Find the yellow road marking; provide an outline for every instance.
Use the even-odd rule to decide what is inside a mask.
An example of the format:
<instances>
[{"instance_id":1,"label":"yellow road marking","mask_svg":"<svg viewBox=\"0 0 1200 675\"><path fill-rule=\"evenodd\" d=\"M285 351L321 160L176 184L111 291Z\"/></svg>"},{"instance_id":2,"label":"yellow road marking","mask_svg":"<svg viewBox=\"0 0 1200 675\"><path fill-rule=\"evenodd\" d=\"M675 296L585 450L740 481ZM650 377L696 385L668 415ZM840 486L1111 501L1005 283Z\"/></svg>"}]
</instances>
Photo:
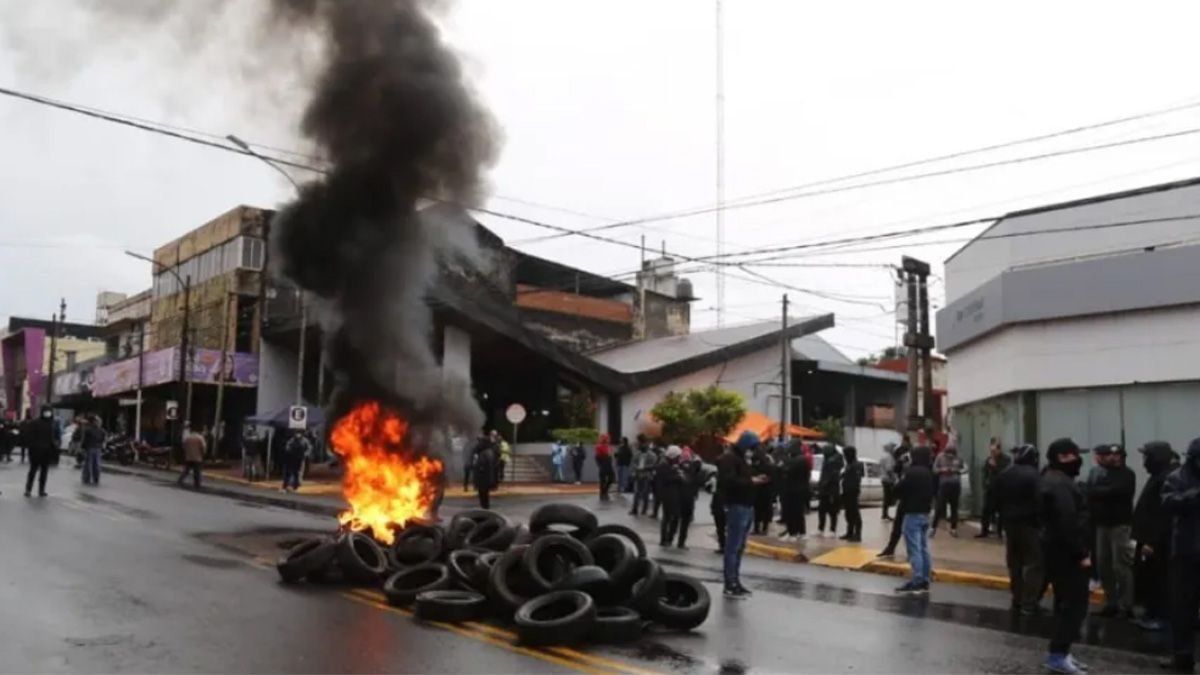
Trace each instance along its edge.
<instances>
[{"instance_id":1,"label":"yellow road marking","mask_svg":"<svg viewBox=\"0 0 1200 675\"><path fill-rule=\"evenodd\" d=\"M543 651L535 650L492 637L487 634L467 629L457 625L439 622L424 622L431 625L507 650L581 672L597 675L606 675L612 670L602 670ZM356 602L382 610L410 617L412 612L370 599L362 597L355 591L343 592L344 596Z\"/></svg>"},{"instance_id":2,"label":"yellow road marking","mask_svg":"<svg viewBox=\"0 0 1200 675\"><path fill-rule=\"evenodd\" d=\"M648 670L608 658L580 651L567 647L547 647L546 650L564 657L591 663L597 666L635 675L658 675L657 671ZM517 640L517 635L511 631L503 628L479 622L465 622L460 625L482 633L486 633L510 640ZM356 589L349 592L374 602L386 603L386 598L382 594L366 589ZM386 606L391 609L397 609L390 605ZM404 610L405 614L412 614Z\"/></svg>"}]
</instances>

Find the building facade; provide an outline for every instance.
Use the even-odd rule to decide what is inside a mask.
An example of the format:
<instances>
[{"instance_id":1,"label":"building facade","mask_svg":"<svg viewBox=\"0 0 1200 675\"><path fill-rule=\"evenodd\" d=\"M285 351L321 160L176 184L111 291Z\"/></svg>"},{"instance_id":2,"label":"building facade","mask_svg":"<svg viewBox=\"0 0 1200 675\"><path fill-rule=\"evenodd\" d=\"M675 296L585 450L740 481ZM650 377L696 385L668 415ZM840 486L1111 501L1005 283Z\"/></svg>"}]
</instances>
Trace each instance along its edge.
<instances>
[{"instance_id":1,"label":"building facade","mask_svg":"<svg viewBox=\"0 0 1200 675\"><path fill-rule=\"evenodd\" d=\"M1194 421L1200 406L1200 219L1200 178L1008 214L946 261L947 306L937 313L938 344L947 357L951 421L976 483L990 437L999 438L1006 448L1027 441L1044 448L1056 437L1071 436L1083 447L1117 442L1132 451L1151 440L1167 440L1179 450L1200 433ZM1128 462L1143 483L1141 461Z\"/></svg>"}]
</instances>

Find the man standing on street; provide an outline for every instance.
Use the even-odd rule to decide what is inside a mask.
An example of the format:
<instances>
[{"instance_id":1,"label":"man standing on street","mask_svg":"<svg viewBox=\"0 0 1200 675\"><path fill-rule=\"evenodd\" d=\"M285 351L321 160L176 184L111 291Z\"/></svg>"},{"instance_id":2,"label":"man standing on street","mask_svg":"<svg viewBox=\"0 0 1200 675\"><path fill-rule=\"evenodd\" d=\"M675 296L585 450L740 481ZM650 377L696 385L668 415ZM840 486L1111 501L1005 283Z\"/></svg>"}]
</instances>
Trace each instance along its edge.
<instances>
[{"instance_id":1,"label":"man standing on street","mask_svg":"<svg viewBox=\"0 0 1200 675\"><path fill-rule=\"evenodd\" d=\"M1139 628L1152 631L1162 630L1167 616L1167 580L1169 573L1170 518L1163 508L1162 497L1165 478L1178 465L1178 456L1167 442L1151 441L1141 448L1145 468L1149 477L1141 492L1134 510L1132 536L1136 542L1135 575L1134 585L1145 611L1136 624Z\"/></svg>"},{"instance_id":2,"label":"man standing on street","mask_svg":"<svg viewBox=\"0 0 1200 675\"><path fill-rule=\"evenodd\" d=\"M42 409L40 416L36 419L27 419L22 426L22 446L28 449L30 463L26 481L24 496L30 497L36 474L37 478L40 498L47 496L46 490L47 472L54 460L57 451L54 436L54 423L52 409L47 406Z\"/></svg>"},{"instance_id":3,"label":"man standing on street","mask_svg":"<svg viewBox=\"0 0 1200 675\"><path fill-rule=\"evenodd\" d=\"M682 451L677 445L670 445L664 454L664 461L657 466L654 477L655 489L663 506L663 516L660 529L660 546L665 548L671 545L678 530L681 518L685 478L680 464Z\"/></svg>"},{"instance_id":4,"label":"man standing on street","mask_svg":"<svg viewBox=\"0 0 1200 675\"><path fill-rule=\"evenodd\" d=\"M490 493L497 484L495 480L498 448L494 441L489 437L477 446L473 460L474 464L473 473L480 509L490 509Z\"/></svg>"},{"instance_id":5,"label":"man standing on street","mask_svg":"<svg viewBox=\"0 0 1200 675\"><path fill-rule=\"evenodd\" d=\"M823 447L823 460L818 482L818 531L820 536L824 536L826 517L829 519L831 533L836 536L838 515L840 504L840 493L841 473L844 466L844 461L841 455L831 443Z\"/></svg>"},{"instance_id":6,"label":"man standing on street","mask_svg":"<svg viewBox=\"0 0 1200 675\"><path fill-rule=\"evenodd\" d=\"M184 467L177 481L178 485L182 486L189 472L193 474L193 487L198 490L201 486L201 471L203 460L208 447L203 434L195 431L188 425L185 430L182 442L184 458ZM285 450L284 466L285 476L287 469L287 459Z\"/></svg>"},{"instance_id":7,"label":"man standing on street","mask_svg":"<svg viewBox=\"0 0 1200 675\"><path fill-rule=\"evenodd\" d=\"M1200 438L1195 438L1188 446L1183 465L1168 475L1163 486L1162 506L1172 523L1170 544L1169 581L1171 640L1172 658L1162 665L1176 672L1193 673L1195 659L1195 634L1197 613L1200 609Z\"/></svg>"},{"instance_id":8,"label":"man standing on street","mask_svg":"<svg viewBox=\"0 0 1200 675\"><path fill-rule=\"evenodd\" d=\"M639 440L638 451L633 463L634 477L634 499L630 515L645 515L649 508L650 497L657 459L656 455L650 450L649 444Z\"/></svg>"},{"instance_id":9,"label":"man standing on street","mask_svg":"<svg viewBox=\"0 0 1200 675\"><path fill-rule=\"evenodd\" d=\"M582 443L577 442L571 447L570 456L575 479L575 484L580 485L582 481L582 476L585 458L585 452Z\"/></svg>"},{"instance_id":10,"label":"man standing on street","mask_svg":"<svg viewBox=\"0 0 1200 675\"><path fill-rule=\"evenodd\" d=\"M800 541L806 538L806 528L805 515L809 506L810 494L811 466L805 454L803 443L798 440L793 440L788 447L788 455L783 467L780 494L780 498L786 529L782 541Z\"/></svg>"},{"instance_id":11,"label":"man standing on street","mask_svg":"<svg viewBox=\"0 0 1200 675\"><path fill-rule=\"evenodd\" d=\"M632 491L632 487L630 475L633 456L633 450L627 437L622 437L615 454L617 477L617 489L618 493L626 493Z\"/></svg>"},{"instance_id":12,"label":"man standing on street","mask_svg":"<svg viewBox=\"0 0 1200 675\"><path fill-rule=\"evenodd\" d=\"M1089 541L1089 528L1086 498L1076 482L1082 463L1080 448L1070 438L1061 438L1051 443L1047 450L1048 467L1042 477L1039 490L1041 507L1042 537L1047 578L1054 590L1055 624L1044 667L1051 672L1075 675L1087 669L1070 655L1070 646L1078 637L1088 610L1089 595L1088 582L1092 562Z\"/></svg>"},{"instance_id":13,"label":"man standing on street","mask_svg":"<svg viewBox=\"0 0 1200 675\"><path fill-rule=\"evenodd\" d=\"M726 506L726 534L724 550L724 594L726 598L741 599L750 596L750 591L743 586L740 580L740 565L744 549L754 515L754 486L766 483L766 476L753 476L750 465L750 457L760 444L759 436L751 431L746 431L741 434L735 446L724 453L718 460L718 488Z\"/></svg>"},{"instance_id":14,"label":"man standing on street","mask_svg":"<svg viewBox=\"0 0 1200 675\"><path fill-rule=\"evenodd\" d=\"M616 480L613 462L613 451L607 434L601 434L594 448L594 458L597 466L598 474L599 497L601 501L609 501L609 491Z\"/></svg>"},{"instance_id":15,"label":"man standing on street","mask_svg":"<svg viewBox=\"0 0 1200 675\"><path fill-rule=\"evenodd\" d=\"M287 491L296 491L300 485L300 475L305 459L312 450L310 442L302 430L294 430L285 446L283 468L283 483L282 490Z\"/></svg>"},{"instance_id":16,"label":"man standing on street","mask_svg":"<svg viewBox=\"0 0 1200 675\"><path fill-rule=\"evenodd\" d=\"M884 445L879 464L883 494L883 501L881 511L881 520L890 521L889 511L894 501L894 487L898 479L895 453L897 444L889 443Z\"/></svg>"},{"instance_id":17,"label":"man standing on street","mask_svg":"<svg viewBox=\"0 0 1200 675\"><path fill-rule=\"evenodd\" d=\"M846 534L840 539L853 543L862 541L862 520L859 502L861 491L861 486L865 471L864 464L857 459L857 449L853 446L848 446L844 448L845 464L841 483L842 501L847 529Z\"/></svg>"},{"instance_id":18,"label":"man standing on street","mask_svg":"<svg viewBox=\"0 0 1200 675\"><path fill-rule=\"evenodd\" d=\"M932 539L936 534L939 522L948 509L950 522L950 535L957 538L958 512L961 495L961 476L964 471L964 465L954 445L948 445L938 456L934 462L933 470L938 480L936 506L934 513L932 528L929 535Z\"/></svg>"},{"instance_id":19,"label":"man standing on street","mask_svg":"<svg viewBox=\"0 0 1200 675\"><path fill-rule=\"evenodd\" d=\"M105 438L105 434L98 416L93 414L82 418L83 427L81 431L81 447L84 458L82 473L82 480L83 484L99 485L101 458Z\"/></svg>"},{"instance_id":20,"label":"man standing on street","mask_svg":"<svg viewBox=\"0 0 1200 675\"><path fill-rule=\"evenodd\" d=\"M1040 512L1039 492L1040 478L1038 471L1039 452L1033 445L1023 444L1013 450L1013 459L1010 465L994 478L990 490L996 511L1007 534L1005 541L1006 561L1009 572L1012 609L1026 615L1035 615L1042 594L1044 574L1042 545L1038 520Z\"/></svg>"},{"instance_id":21,"label":"man standing on street","mask_svg":"<svg viewBox=\"0 0 1200 675\"><path fill-rule=\"evenodd\" d=\"M893 487L893 499L896 509L888 541L883 549L876 557L889 558L894 557L896 547L902 535L903 517L903 504ZM905 470L911 461L911 447L906 437L894 452L895 463L894 468L897 478L897 486L902 477Z\"/></svg>"},{"instance_id":22,"label":"man standing on street","mask_svg":"<svg viewBox=\"0 0 1200 675\"><path fill-rule=\"evenodd\" d=\"M1003 453L1002 447L997 437L992 437L989 446L989 455L983 466L982 475L982 481L984 489L984 501L983 512L981 516L981 530L975 538L988 538L991 526L995 524L998 537L1003 537L1003 521L999 518L995 500L995 493L994 488L996 479L1011 463L1011 459Z\"/></svg>"},{"instance_id":23,"label":"man standing on street","mask_svg":"<svg viewBox=\"0 0 1200 675\"><path fill-rule=\"evenodd\" d=\"M933 503L936 480L930 468L931 452L928 447L914 447L910 454L910 463L896 487L896 494L900 504L898 514L903 513L902 531L912 572L911 580L895 590L901 593L928 593L932 574L932 561L928 544L929 522L929 512Z\"/></svg>"},{"instance_id":24,"label":"man standing on street","mask_svg":"<svg viewBox=\"0 0 1200 675\"><path fill-rule=\"evenodd\" d=\"M1098 566L1107 604L1099 615L1105 617L1119 617L1132 620L1134 594L1133 583L1131 534L1133 518L1133 502L1136 489L1136 479L1133 471L1124 465L1124 451L1116 445L1106 444L1095 447L1093 451L1097 465L1089 473L1086 489L1090 515L1096 532L1095 561Z\"/></svg>"}]
</instances>

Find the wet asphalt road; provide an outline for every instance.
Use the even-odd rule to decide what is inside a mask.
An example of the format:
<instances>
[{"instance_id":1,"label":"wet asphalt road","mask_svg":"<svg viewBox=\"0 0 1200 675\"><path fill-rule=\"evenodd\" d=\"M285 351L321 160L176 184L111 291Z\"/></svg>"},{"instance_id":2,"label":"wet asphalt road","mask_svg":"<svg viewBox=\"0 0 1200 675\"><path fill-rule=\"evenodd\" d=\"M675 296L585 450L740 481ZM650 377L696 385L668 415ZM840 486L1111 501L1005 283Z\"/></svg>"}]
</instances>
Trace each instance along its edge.
<instances>
[{"instance_id":1,"label":"wet asphalt road","mask_svg":"<svg viewBox=\"0 0 1200 675\"><path fill-rule=\"evenodd\" d=\"M329 518L182 490L134 477L106 475L99 488L83 487L69 467L52 472L48 499L20 497L23 467L0 464L0 672L460 672L501 673L651 671L682 672L851 672L862 673L1037 672L1044 654L1046 621L1011 625L1003 592L939 585L928 600L892 596L897 579L747 558L743 576L756 595L746 602L725 602L719 595L720 558L700 545L687 552L650 550L666 564L710 582L714 608L707 623L693 634L654 633L634 646L554 651L521 649L503 633L464 630L459 633L416 623L409 617L339 589L283 586L262 559L283 532L330 529ZM1088 625L1089 644L1075 651L1096 672L1154 672L1153 644L1133 629L1097 620ZM602 521L630 522L620 501L600 506L592 497L572 497L598 511ZM504 500L500 509L523 519L539 499Z\"/></svg>"}]
</instances>

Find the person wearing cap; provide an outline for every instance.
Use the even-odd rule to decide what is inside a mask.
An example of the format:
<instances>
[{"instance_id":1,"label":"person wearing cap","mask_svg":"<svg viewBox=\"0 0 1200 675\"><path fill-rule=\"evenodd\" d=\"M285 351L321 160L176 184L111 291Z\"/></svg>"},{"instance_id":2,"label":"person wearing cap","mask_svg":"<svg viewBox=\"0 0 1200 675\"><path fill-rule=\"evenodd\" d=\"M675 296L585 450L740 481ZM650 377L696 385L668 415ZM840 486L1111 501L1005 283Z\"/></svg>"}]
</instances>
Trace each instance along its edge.
<instances>
[{"instance_id":1,"label":"person wearing cap","mask_svg":"<svg viewBox=\"0 0 1200 675\"><path fill-rule=\"evenodd\" d=\"M725 503L726 515L726 534L724 552L724 596L733 599L742 599L750 596L750 591L743 586L740 580L740 565L754 513L754 486L766 483L768 477L753 474L750 463L751 455L761 444L757 434L747 430L740 435L735 445L728 449L718 460L718 488Z\"/></svg>"},{"instance_id":2,"label":"person wearing cap","mask_svg":"<svg viewBox=\"0 0 1200 675\"><path fill-rule=\"evenodd\" d=\"M1089 533L1087 501L1076 481L1082 464L1081 450L1071 438L1060 438L1050 444L1046 451L1048 466L1042 477L1039 488L1042 539L1047 579L1054 589L1055 625L1049 645L1049 651L1044 667L1051 672L1072 675L1083 672L1087 668L1071 657L1070 646L1079 637L1082 624L1087 615L1089 598L1088 578L1092 563Z\"/></svg>"},{"instance_id":3,"label":"person wearing cap","mask_svg":"<svg viewBox=\"0 0 1200 675\"><path fill-rule=\"evenodd\" d=\"M1092 450L1097 465L1089 472L1086 489L1091 520L1096 532L1095 547L1096 557L1106 601L1100 616L1133 619L1133 550L1131 544L1131 534L1133 518L1133 502L1136 489L1136 479L1133 471L1124 465L1122 448L1113 444L1100 444Z\"/></svg>"},{"instance_id":4,"label":"person wearing cap","mask_svg":"<svg viewBox=\"0 0 1200 675\"><path fill-rule=\"evenodd\" d=\"M1039 496L1040 476L1038 470L1039 454L1037 448L1028 443L1013 449L1011 463L995 477L990 489L1003 531L1007 533L1005 540L1006 561L1009 573L1012 608L1026 615L1035 614L1042 594L1044 577L1043 556L1038 518L1040 509Z\"/></svg>"},{"instance_id":5,"label":"person wearing cap","mask_svg":"<svg viewBox=\"0 0 1200 675\"><path fill-rule=\"evenodd\" d=\"M1195 661L1195 638L1196 618L1200 608L1200 437L1190 441L1182 466L1169 474L1163 483L1162 508L1172 523L1169 547L1169 579L1171 650L1171 658L1162 665L1177 672L1193 672Z\"/></svg>"},{"instance_id":6,"label":"person wearing cap","mask_svg":"<svg viewBox=\"0 0 1200 675\"><path fill-rule=\"evenodd\" d=\"M1152 631L1162 630L1167 614L1166 580L1169 574L1168 558L1170 534L1170 519L1163 509L1162 500L1163 487L1166 477L1178 465L1178 456L1168 442L1152 441L1142 446L1143 465L1149 477L1144 485L1133 512L1132 536L1136 543L1134 567L1134 587L1144 609L1144 615L1135 622L1139 628Z\"/></svg>"},{"instance_id":7,"label":"person wearing cap","mask_svg":"<svg viewBox=\"0 0 1200 675\"><path fill-rule=\"evenodd\" d=\"M681 466L682 449L676 445L669 445L664 454L664 461L656 467L654 478L655 490L662 505L663 515L660 528L660 546L667 547L671 545L680 524L685 479Z\"/></svg>"}]
</instances>

